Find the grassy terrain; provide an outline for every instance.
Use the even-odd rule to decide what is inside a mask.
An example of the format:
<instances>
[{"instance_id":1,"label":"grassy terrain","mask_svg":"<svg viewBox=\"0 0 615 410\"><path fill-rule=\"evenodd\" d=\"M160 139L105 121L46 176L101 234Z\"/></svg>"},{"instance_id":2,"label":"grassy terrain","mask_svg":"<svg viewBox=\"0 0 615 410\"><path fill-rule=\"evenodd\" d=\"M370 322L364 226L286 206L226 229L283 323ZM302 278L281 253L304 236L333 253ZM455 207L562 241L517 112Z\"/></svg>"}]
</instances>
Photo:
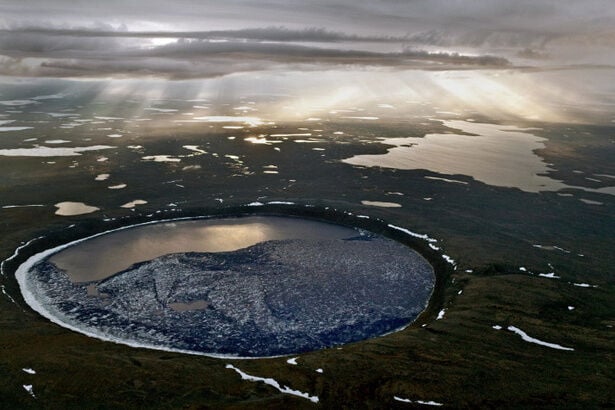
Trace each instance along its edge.
<instances>
[{"instance_id":1,"label":"grassy terrain","mask_svg":"<svg viewBox=\"0 0 615 410\"><path fill-rule=\"evenodd\" d=\"M18 244L43 235L5 265L6 275L0 279L15 302L0 296L0 408L315 408L410 408L414 405L394 400L394 396L412 400L436 401L453 408L594 408L615 406L615 332L615 284L612 273L615 226L612 196L574 191L573 198L552 193L531 194L512 188L495 188L458 175L467 185L424 179L435 173L352 167L338 161L355 154L385 152L386 146L360 143L363 138L408 134L403 123L373 126L342 144L324 142L319 145L286 142L280 145L283 155L269 147L228 140L226 134L168 135L147 140L129 135L121 144L143 144L145 153L119 149L79 156L79 167L67 171L74 158L54 158L55 164L42 164L42 158L0 158L0 205L43 203L44 207L0 209L0 259L10 258ZM445 253L457 260L457 270L453 271L419 239L411 243L439 265L439 284L429 308L411 327L401 332L341 347L300 355L297 366L286 364L286 358L234 361L132 348L92 339L56 326L30 310L22 301L12 271L28 255L55 244L130 223L169 216L228 213L246 210L240 206L258 199L262 201L282 200L317 206L315 211L295 206L302 213L344 223L359 223L343 211L371 216L365 227L378 231L384 227L377 219L437 238ZM613 175L613 127L562 126L539 132L549 139L541 155L556 168L556 177L572 184L597 187L601 184L580 178L578 171ZM280 392L262 383L245 381L225 364L230 363L253 376L270 377L291 388L320 397L318 404ZM53 216L54 202L81 201L102 208L98 213L72 217ZM183 159L180 164L142 162L142 155L187 154L183 144L199 145L212 153ZM568 352L526 342L506 327L515 325L532 337L575 349ZM398 202L402 208L378 208L361 205L362 200ZM138 198L149 202L133 211L119 208L121 204ZM350 135L350 124L325 124L327 134L343 127ZM277 164L280 174L264 174L260 171L267 164ZM112 175L109 181L95 182L95 175L106 172ZM126 182L128 188L111 192L106 186ZM580 202L578 196L603 202L598 206ZM32 398L21 386L32 384L36 398ZM272 206L263 210L283 214L286 208ZM553 279L537 276L551 271L562 278ZM226 153L239 156L242 163L222 156ZM20 369L31 366L37 373L31 376ZM181 170L188 165L202 166L196 171ZM598 287L578 287L573 283L588 283ZM105 162L95 161L99 154L110 158ZM435 319L442 308L446 308L443 319ZM432 133L441 128L434 122Z\"/></svg>"}]
</instances>

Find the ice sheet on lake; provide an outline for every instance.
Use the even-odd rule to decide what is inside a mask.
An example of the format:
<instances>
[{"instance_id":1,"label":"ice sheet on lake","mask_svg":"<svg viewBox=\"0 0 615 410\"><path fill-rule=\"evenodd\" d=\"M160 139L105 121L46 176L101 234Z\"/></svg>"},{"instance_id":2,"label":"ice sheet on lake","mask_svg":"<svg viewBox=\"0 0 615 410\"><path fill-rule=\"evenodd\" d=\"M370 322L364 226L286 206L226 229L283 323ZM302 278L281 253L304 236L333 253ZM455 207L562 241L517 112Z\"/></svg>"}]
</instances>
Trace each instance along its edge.
<instances>
[{"instance_id":1,"label":"ice sheet on lake","mask_svg":"<svg viewBox=\"0 0 615 410\"><path fill-rule=\"evenodd\" d=\"M516 327L512 326L508 326L508 330L520 336L523 340L527 342L532 343L559 350L574 351L574 348L565 347L558 344L551 343L542 341L538 339L531 337L526 333L520 329Z\"/></svg>"},{"instance_id":2,"label":"ice sheet on lake","mask_svg":"<svg viewBox=\"0 0 615 410\"><path fill-rule=\"evenodd\" d=\"M114 146L100 145L94 145L96 146L80 147L55 147L37 146L33 148L2 149L0 151L0 156L23 157L45 157L68 156L80 156L82 152L103 150L115 148Z\"/></svg>"},{"instance_id":3,"label":"ice sheet on lake","mask_svg":"<svg viewBox=\"0 0 615 410\"><path fill-rule=\"evenodd\" d=\"M226 369L231 369L237 372L241 376L242 380L247 380L257 382L262 382L275 388L281 392L287 394L295 395L295 396L307 399L314 403L318 403L320 399L316 396L312 396L307 393L292 389L287 386L281 387L279 383L275 379L269 378L264 378L250 375L244 372L230 364L226 364Z\"/></svg>"}]
</instances>

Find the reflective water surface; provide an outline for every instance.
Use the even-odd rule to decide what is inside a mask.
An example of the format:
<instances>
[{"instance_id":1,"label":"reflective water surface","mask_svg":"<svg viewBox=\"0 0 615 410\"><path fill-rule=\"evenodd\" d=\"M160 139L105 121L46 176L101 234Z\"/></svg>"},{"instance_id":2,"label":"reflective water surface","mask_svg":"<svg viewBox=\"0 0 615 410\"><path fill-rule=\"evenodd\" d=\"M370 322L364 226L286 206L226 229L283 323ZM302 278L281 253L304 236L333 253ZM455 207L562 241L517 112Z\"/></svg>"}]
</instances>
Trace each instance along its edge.
<instances>
[{"instance_id":1,"label":"reflective water surface","mask_svg":"<svg viewBox=\"0 0 615 410\"><path fill-rule=\"evenodd\" d=\"M264 241L290 239L341 239L356 236L356 230L326 223L283 217L253 217L206 220L195 220L156 224L132 228L101 236L70 247L51 257L50 261L65 271L72 282L86 282L100 280L126 269L136 263L150 260L166 254L185 252L228 252L248 247Z\"/></svg>"}]
</instances>

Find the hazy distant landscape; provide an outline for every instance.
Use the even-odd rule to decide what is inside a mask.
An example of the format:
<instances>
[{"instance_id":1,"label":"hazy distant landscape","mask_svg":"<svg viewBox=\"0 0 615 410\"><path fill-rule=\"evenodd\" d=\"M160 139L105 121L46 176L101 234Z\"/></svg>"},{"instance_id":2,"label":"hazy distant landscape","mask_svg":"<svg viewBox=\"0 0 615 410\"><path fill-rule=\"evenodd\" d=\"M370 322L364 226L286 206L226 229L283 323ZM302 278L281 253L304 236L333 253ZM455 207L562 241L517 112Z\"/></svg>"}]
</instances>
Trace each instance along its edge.
<instances>
[{"instance_id":1,"label":"hazy distant landscape","mask_svg":"<svg viewBox=\"0 0 615 410\"><path fill-rule=\"evenodd\" d=\"M0 367L2 407L11 408L394 408L434 406L457 408L592 408L613 406L615 290L612 271L615 230L615 91L613 27L615 8L602 1L493 3L387 2L235 2L227 4L181 1L176 11L161 2L109 3L103 14L99 6L58 1L17 5L0 1L0 242ZM180 318L188 335L202 312L223 322L236 313L248 330L262 317L278 318L284 304L305 310L318 288L305 272L339 269L340 277L325 276L326 295L337 295L332 283L342 286L338 304L321 305L322 326L341 323L344 303L379 326L379 313L391 321L372 336L344 336L343 342L314 343L310 338L295 351L282 343L271 353L263 335L257 356L294 355L250 360L210 357L133 347L93 338L52 322L33 310L15 273L33 255L92 235L163 220L172 225L83 244L84 253L72 266L58 262L48 289L83 287L82 307L94 301L92 282L122 271L106 289L137 313L142 297L156 313L160 286L169 288L170 318ZM394 239L397 253L423 256L435 270L435 286L412 287L419 269L370 268L366 261L357 277L353 242L302 236L305 246L246 226L239 242L192 250L190 242L231 237L229 231L173 232L178 220L205 216L256 217L288 216L340 225L334 229ZM238 279L252 266L277 274L298 259L309 263L275 284L264 280L253 286L204 284L194 266L219 271L218 263L233 265ZM221 312L208 311L214 303L195 290L208 287L228 290ZM424 302L413 302L419 287L430 303L411 325L392 334L422 310ZM86 311L70 311L90 329L101 328ZM381 268L392 251L373 251L367 258ZM128 318L140 324L157 323L158 317L142 312ZM257 303L247 288L265 296L274 286L279 297ZM411 310L399 323L389 317L390 309ZM71 266L93 276L72 277ZM405 286L391 286L392 271ZM178 252L205 252L181 259ZM172 246L153 250L166 238ZM223 340L216 351L227 353ZM179 287L173 274L186 281Z\"/></svg>"}]
</instances>

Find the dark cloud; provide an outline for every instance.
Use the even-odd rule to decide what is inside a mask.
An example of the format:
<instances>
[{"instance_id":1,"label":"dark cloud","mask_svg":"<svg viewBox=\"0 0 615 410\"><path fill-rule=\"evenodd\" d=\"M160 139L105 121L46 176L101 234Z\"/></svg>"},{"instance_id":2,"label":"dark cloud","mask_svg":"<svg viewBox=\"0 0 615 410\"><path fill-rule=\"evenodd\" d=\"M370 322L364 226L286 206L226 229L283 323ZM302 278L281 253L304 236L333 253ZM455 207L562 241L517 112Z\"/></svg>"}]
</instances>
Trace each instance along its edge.
<instances>
[{"instance_id":1,"label":"dark cloud","mask_svg":"<svg viewBox=\"0 0 615 410\"><path fill-rule=\"evenodd\" d=\"M537 65L596 64L610 65L615 59L615 9L608 0L518 0L514 1L436 0L315 0L307 2L302 0L178 0L171 2L160 0L108 0L102 3L83 0L32 0L21 2L0 0L0 56L0 74L65 76L154 75L176 78L222 75L234 72L291 68L314 69L336 67L389 67L399 69L450 70L512 67L515 61L531 61Z\"/></svg>"},{"instance_id":2,"label":"dark cloud","mask_svg":"<svg viewBox=\"0 0 615 410\"><path fill-rule=\"evenodd\" d=\"M6 29L0 29L0 36L12 36L16 38L20 36L30 36L43 35L52 38L62 37L73 38L140 38L144 39L161 38L184 39L207 39L211 40L226 39L241 39L257 41L294 42L388 42L397 43L409 40L404 36L371 36L351 34L332 31L319 27L314 27L302 29L291 29L281 26L273 26L262 28L254 28L234 30L188 31L134 31L109 29L105 30L93 28L64 28L42 27L26 27Z\"/></svg>"}]
</instances>

